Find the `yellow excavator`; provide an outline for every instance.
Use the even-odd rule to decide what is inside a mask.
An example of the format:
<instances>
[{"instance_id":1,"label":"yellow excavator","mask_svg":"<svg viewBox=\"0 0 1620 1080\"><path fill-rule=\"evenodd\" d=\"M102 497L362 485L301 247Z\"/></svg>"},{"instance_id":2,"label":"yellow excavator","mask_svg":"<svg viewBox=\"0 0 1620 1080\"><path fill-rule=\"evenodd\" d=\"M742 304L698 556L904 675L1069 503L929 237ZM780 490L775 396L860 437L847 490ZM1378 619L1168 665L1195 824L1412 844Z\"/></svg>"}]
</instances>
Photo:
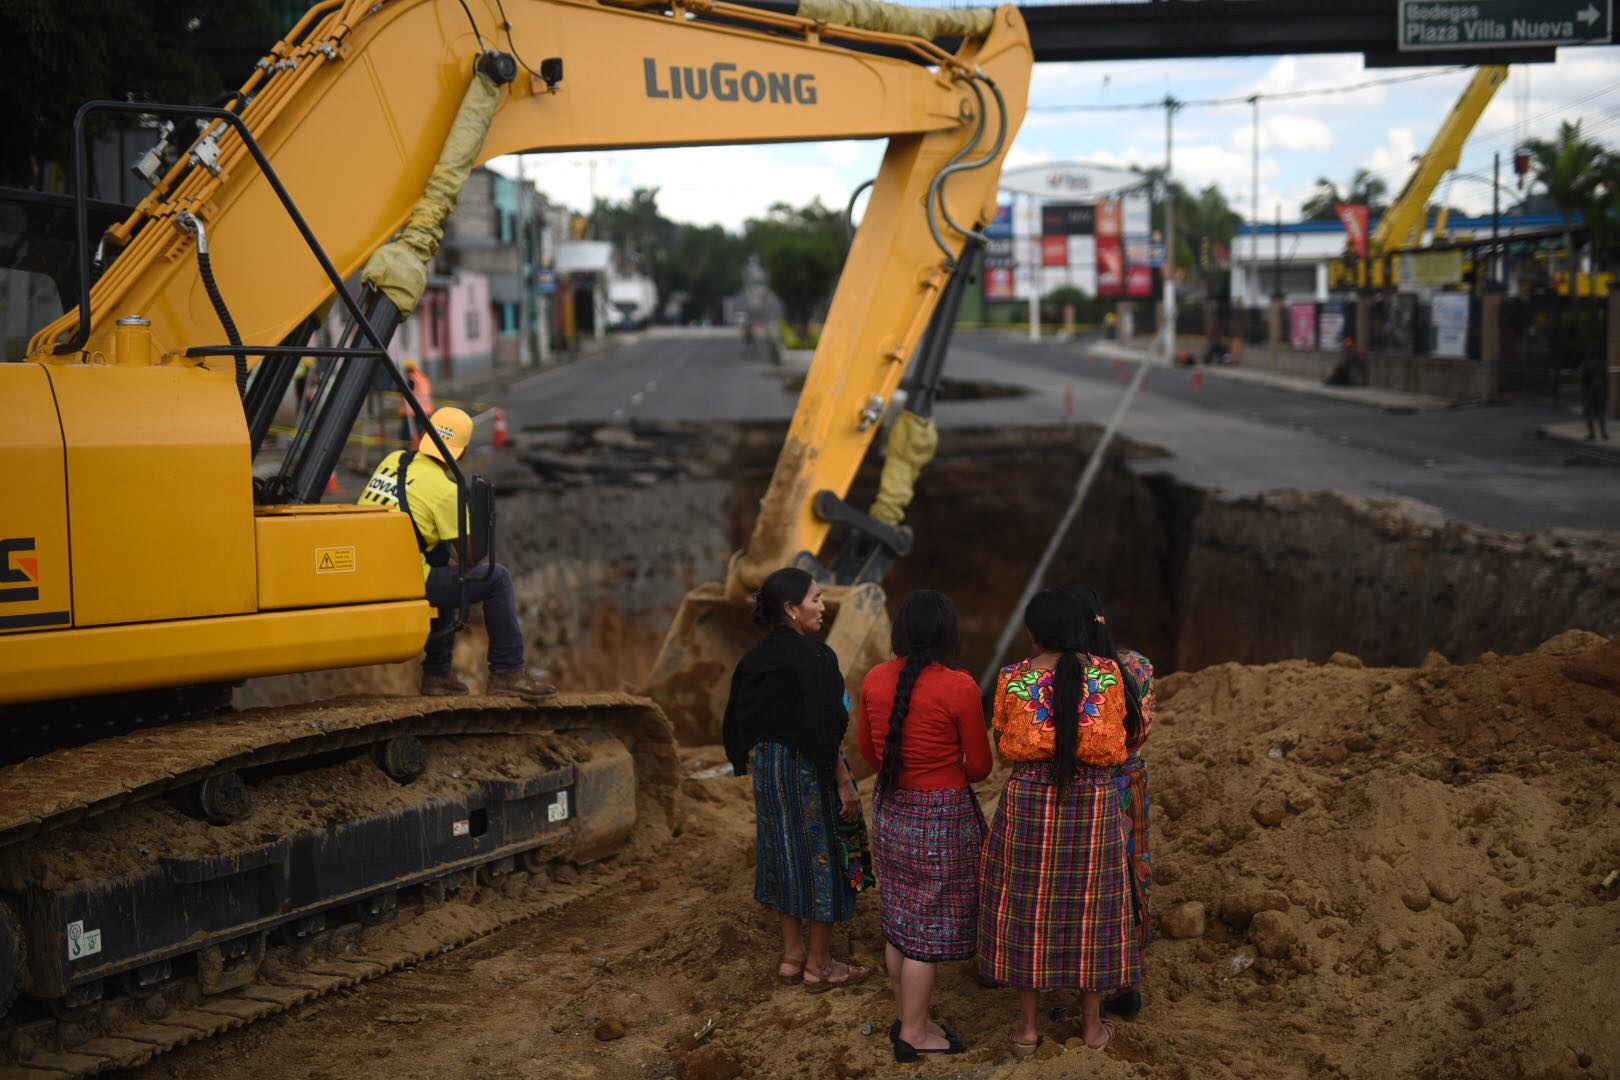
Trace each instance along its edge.
<instances>
[{"instance_id":1,"label":"yellow excavator","mask_svg":"<svg viewBox=\"0 0 1620 1080\"><path fill-rule=\"evenodd\" d=\"M902 523L916 473L932 454L931 403L960 293L993 212L1001 164L1025 109L1033 53L1016 8L926 11L860 0L743 3L720 0L320 0L220 108L97 100L77 114L74 196L29 196L31 220L70 222L71 232L28 249L71 253L55 271L65 312L0 367L0 465L8 487L0 511L0 1072L41 1078L113 1070L452 946L533 910L562 883L611 880L612 854L653 844L673 827L676 759L670 717L686 739L712 737L729 668L746 645L737 608L765 571L794 560L821 575L837 609L829 637L851 670L870 658L887 622L879 579L911 541ZM474 165L505 153L860 138L889 140L755 531L725 579L688 597L644 696L566 693L542 705L499 697L351 699L231 713L230 687L252 677L413 660L430 631L416 540L403 514L319 501L369 391L390 383L444 450L385 348L416 305L460 186ZM106 122L159 126L164 140L135 164L153 188L127 215L86 199L87 132ZM260 452L299 361L329 357L332 371L279 462ZM493 492L457 470L463 505L457 564L471 567L492 550ZM867 512L844 502L856 470L884 426L891 432L881 496ZM335 347L310 344L332 304L348 319Z\"/></svg>"}]
</instances>

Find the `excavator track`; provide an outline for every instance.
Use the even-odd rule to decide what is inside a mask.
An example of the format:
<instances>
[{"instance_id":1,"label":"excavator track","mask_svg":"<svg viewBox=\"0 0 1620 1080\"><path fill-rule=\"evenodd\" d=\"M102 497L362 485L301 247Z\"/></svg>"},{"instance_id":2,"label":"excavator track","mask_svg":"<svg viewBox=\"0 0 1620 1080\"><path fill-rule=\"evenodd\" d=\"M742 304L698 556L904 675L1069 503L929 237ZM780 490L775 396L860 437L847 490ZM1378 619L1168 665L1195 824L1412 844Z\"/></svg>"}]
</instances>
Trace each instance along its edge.
<instances>
[{"instance_id":1,"label":"excavator track","mask_svg":"<svg viewBox=\"0 0 1620 1080\"><path fill-rule=\"evenodd\" d=\"M635 860L599 861L656 843L675 827L675 752L667 720L652 702L623 694L566 694L537 705L508 698L358 698L208 717L65 749L0 769L0 985L0 995L18 998L0 1017L0 1077L82 1076L137 1065L164 1051L418 961L614 884Z\"/></svg>"}]
</instances>

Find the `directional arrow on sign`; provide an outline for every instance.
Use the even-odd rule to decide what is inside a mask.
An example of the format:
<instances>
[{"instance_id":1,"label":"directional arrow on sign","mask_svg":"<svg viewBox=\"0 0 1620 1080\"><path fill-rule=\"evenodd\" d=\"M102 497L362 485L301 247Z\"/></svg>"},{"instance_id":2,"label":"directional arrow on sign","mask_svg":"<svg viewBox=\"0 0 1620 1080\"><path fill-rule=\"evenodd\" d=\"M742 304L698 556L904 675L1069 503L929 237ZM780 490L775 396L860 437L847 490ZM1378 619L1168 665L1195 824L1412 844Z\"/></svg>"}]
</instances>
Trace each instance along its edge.
<instances>
[{"instance_id":1,"label":"directional arrow on sign","mask_svg":"<svg viewBox=\"0 0 1620 1080\"><path fill-rule=\"evenodd\" d=\"M1589 25L1596 22L1600 17L1600 13L1597 8L1589 3L1585 9L1577 13L1578 20Z\"/></svg>"}]
</instances>

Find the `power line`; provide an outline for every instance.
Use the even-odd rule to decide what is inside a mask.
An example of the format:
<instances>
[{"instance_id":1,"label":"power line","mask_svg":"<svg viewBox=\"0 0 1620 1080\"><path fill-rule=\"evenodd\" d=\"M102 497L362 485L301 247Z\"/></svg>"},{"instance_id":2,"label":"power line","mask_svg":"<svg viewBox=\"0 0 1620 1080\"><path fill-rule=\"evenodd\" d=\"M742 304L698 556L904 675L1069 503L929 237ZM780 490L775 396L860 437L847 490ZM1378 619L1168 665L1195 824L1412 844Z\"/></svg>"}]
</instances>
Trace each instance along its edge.
<instances>
[{"instance_id":1,"label":"power line","mask_svg":"<svg viewBox=\"0 0 1620 1080\"><path fill-rule=\"evenodd\" d=\"M1374 87L1411 82L1466 71L1467 67L1450 67L1369 80L1354 84L1266 93L1255 93L1229 97L1197 99L1174 99L1177 107L1215 107L1252 104L1256 101L1276 101L1356 92ZM1167 98L1154 101L1112 104L1052 104L1027 106L1027 112L1109 112L1159 109L1165 107Z\"/></svg>"}]
</instances>

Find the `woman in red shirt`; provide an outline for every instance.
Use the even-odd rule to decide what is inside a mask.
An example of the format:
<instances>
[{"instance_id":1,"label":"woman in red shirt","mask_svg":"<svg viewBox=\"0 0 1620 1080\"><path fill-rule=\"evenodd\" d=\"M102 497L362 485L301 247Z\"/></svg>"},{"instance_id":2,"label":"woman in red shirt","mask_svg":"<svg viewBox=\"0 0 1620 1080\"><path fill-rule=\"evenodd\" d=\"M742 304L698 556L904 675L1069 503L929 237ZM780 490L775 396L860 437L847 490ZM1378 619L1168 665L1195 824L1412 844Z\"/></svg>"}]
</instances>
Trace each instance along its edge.
<instances>
[{"instance_id":1,"label":"woman in red shirt","mask_svg":"<svg viewBox=\"0 0 1620 1080\"><path fill-rule=\"evenodd\" d=\"M942 593L923 589L908 596L897 613L890 640L897 659L870 669L860 691L859 730L860 752L878 774L875 790L872 845L879 884L887 968L900 1016L890 1031L896 1062L915 1061L921 1053L962 1053L967 1046L928 1016L937 962L970 959L976 948L978 867L987 825L969 784L987 777L993 764L978 687L968 674L948 666L958 643L958 618L953 603Z\"/></svg>"}]
</instances>

